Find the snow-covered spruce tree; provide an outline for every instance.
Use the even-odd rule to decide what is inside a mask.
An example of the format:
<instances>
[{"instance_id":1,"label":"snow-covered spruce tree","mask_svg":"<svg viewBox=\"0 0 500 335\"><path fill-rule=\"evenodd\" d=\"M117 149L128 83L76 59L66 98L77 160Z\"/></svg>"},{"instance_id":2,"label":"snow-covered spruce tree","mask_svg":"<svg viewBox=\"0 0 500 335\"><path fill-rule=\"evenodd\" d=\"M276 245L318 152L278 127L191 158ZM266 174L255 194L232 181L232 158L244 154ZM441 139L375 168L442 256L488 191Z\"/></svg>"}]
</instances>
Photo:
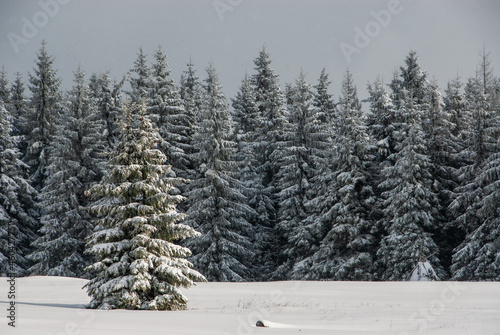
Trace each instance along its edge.
<instances>
[{"instance_id":1,"label":"snow-covered spruce tree","mask_svg":"<svg viewBox=\"0 0 500 335\"><path fill-rule=\"evenodd\" d=\"M405 130L400 150L391 158L396 165L384 167L382 171L383 181L379 186L383 191L383 213L382 224L387 233L382 239L380 246L377 252L378 262L381 267L381 280L406 280L421 257L426 257L441 278L444 274L437 255L439 250L434 240L433 232L437 229L436 221L434 217L434 210L437 206L437 196L432 188L433 178L431 174L431 163L427 146L421 124L422 112L410 97L406 97L404 89L401 96L404 103L400 108L404 122L403 128Z\"/></svg>"},{"instance_id":2,"label":"snow-covered spruce tree","mask_svg":"<svg viewBox=\"0 0 500 335\"><path fill-rule=\"evenodd\" d=\"M154 55L155 61L151 68L151 78L149 86L147 103L148 107L148 115L155 126L159 129L159 133L162 139L160 146L173 170L179 177L188 178L192 176L192 165L189 158L193 151L191 143L193 135L193 128L194 120L192 116L185 111L184 105L174 81L171 77L171 71L168 67L167 57L160 47Z\"/></svg>"},{"instance_id":3,"label":"snow-covered spruce tree","mask_svg":"<svg viewBox=\"0 0 500 335\"><path fill-rule=\"evenodd\" d=\"M308 209L308 216L304 221L304 223L317 245L327 235L328 224L321 219L327 217L325 214L330 210L335 202L336 195L331 185L335 178L334 171L334 165L336 160L332 146L332 141L334 134L334 127L336 116L336 106L333 100L332 95L328 93L328 88L331 83L324 68L315 87L314 97L312 103L312 114L313 120L309 124L308 128L310 133L309 136L313 145L309 148L310 152L310 159L314 173L309 181L307 209ZM313 255L312 255L295 264L291 276L294 279L317 279L310 270Z\"/></svg>"},{"instance_id":4,"label":"snow-covered spruce tree","mask_svg":"<svg viewBox=\"0 0 500 335\"><path fill-rule=\"evenodd\" d=\"M184 104L185 111L188 118L194 120L194 128L196 125L196 120L198 120L199 112L201 108L202 102L202 86L197 76L194 68L194 64L190 61L187 65L188 68L181 74L180 83L180 88L179 92Z\"/></svg>"},{"instance_id":5,"label":"snow-covered spruce tree","mask_svg":"<svg viewBox=\"0 0 500 335\"><path fill-rule=\"evenodd\" d=\"M8 104L10 99L10 91L8 87L9 83L8 79L7 78L7 73L4 66L0 72L0 99L4 104Z\"/></svg>"},{"instance_id":6,"label":"snow-covered spruce tree","mask_svg":"<svg viewBox=\"0 0 500 335\"><path fill-rule=\"evenodd\" d=\"M430 84L427 93L426 102L421 106L425 108L424 115L423 128L428 149L427 153L431 161L431 173L434 179L432 189L436 194L438 198L438 203L433 213L437 228L436 233L435 240L438 244L440 253L438 256L443 266L448 269L451 262L451 255L452 251L456 245L454 239L454 232L444 229L453 219L448 210L448 208L452 200L452 194L457 185L454 175L455 170L457 166L455 160L456 154L460 149L458 141L452 133L455 126L452 122L452 116L444 106L438 86L434 83Z\"/></svg>"},{"instance_id":7,"label":"snow-covered spruce tree","mask_svg":"<svg viewBox=\"0 0 500 335\"><path fill-rule=\"evenodd\" d=\"M132 103L140 104L142 101L147 99L150 86L150 69L147 63L147 56L143 52L141 47L134 63L134 67L129 71L136 75L129 77L129 82L132 89L128 94Z\"/></svg>"},{"instance_id":8,"label":"snow-covered spruce tree","mask_svg":"<svg viewBox=\"0 0 500 335\"><path fill-rule=\"evenodd\" d=\"M89 213L85 210L88 200L84 196L84 191L101 179L104 166L103 153L106 147L105 124L101 118L94 101L90 98L89 91L83 70L79 68L75 73L74 85L68 96L68 103L65 107L63 115L57 126L57 133L52 137L45 184L38 197L41 210L40 222L42 226L39 231L40 237L33 242L34 252L28 256L35 263L29 270L32 275L42 275L76 277L85 277L84 268L91 263L88 255L84 255L85 239L91 234L94 227Z\"/></svg>"},{"instance_id":9,"label":"snow-covered spruce tree","mask_svg":"<svg viewBox=\"0 0 500 335\"><path fill-rule=\"evenodd\" d=\"M271 61L270 56L264 47L254 61L256 73L251 76L251 85L254 91L256 105L259 111L259 126L255 141L255 149L258 154L259 171L258 171L261 176L263 185L261 197L265 203L268 212L265 218L269 221L263 224L273 230L277 222L277 194L279 191L276 175L280 167L277 160L283 155L282 145L284 128L287 123L287 113L283 94L279 87L278 77L271 67ZM276 261L275 257L279 252L279 245L274 244L266 253L272 257L271 263ZM274 236L268 236L271 240L277 238Z\"/></svg>"},{"instance_id":10,"label":"snow-covered spruce tree","mask_svg":"<svg viewBox=\"0 0 500 335\"><path fill-rule=\"evenodd\" d=\"M240 88L236 96L232 101L233 111L233 116L235 127L235 137L238 147L235 157L239 167L239 180L243 185L242 193L247 197L249 205L257 214L248 220L255 228L255 249L258 253L256 261L254 263L254 268L259 275L257 280L269 277L269 273L274 265L271 256L268 252L274 242L272 229L269 225L269 220L268 213L274 209L274 204L269 197L264 196L264 188L261 174L259 172L259 152L257 151L256 140L258 135L259 123L259 110L256 104L254 91L251 85L249 76L245 75Z\"/></svg>"},{"instance_id":11,"label":"snow-covered spruce tree","mask_svg":"<svg viewBox=\"0 0 500 335\"><path fill-rule=\"evenodd\" d=\"M483 57L478 71L475 78L470 78L465 87L465 102L470 118L467 123L469 127L466 141L460 157L464 163L460 168L459 180L461 184L455 191L455 199L449 207L457 217L453 225L466 234L464 241L455 249L451 271L453 280L499 280L491 271L498 268L498 239L495 234L498 234L497 219L498 214L496 209L498 186L498 138L500 125L499 110L500 106L499 99L500 85L493 77L488 55L483 52Z\"/></svg>"},{"instance_id":12,"label":"snow-covered spruce tree","mask_svg":"<svg viewBox=\"0 0 500 335\"><path fill-rule=\"evenodd\" d=\"M101 118L106 123L105 132L108 150L112 151L119 141L120 135L120 128L119 124L122 112L121 110L122 102L121 90L125 82L125 76L120 82L111 83L108 71L101 74L92 76L93 80L89 82L90 96L96 103L97 108L100 112Z\"/></svg>"},{"instance_id":13,"label":"snow-covered spruce tree","mask_svg":"<svg viewBox=\"0 0 500 335\"><path fill-rule=\"evenodd\" d=\"M306 82L304 73L302 71L294 86L289 85L287 89L287 108L289 112L289 118L283 126L283 134L281 138L281 154L276 158L279 169L276 175L276 184L280 186L277 195L278 212L276 230L280 241L281 247L277 268L273 275L273 279L286 279L290 278L291 271L294 265L308 256L314 249L315 242L312 235L304 224L304 220L308 217L308 210L306 206L308 199L309 180L313 175L313 167L310 161L309 145L310 139L308 132L311 120L313 92L311 86Z\"/></svg>"},{"instance_id":14,"label":"snow-covered spruce tree","mask_svg":"<svg viewBox=\"0 0 500 335\"><path fill-rule=\"evenodd\" d=\"M31 110L29 107L29 103L25 95L25 87L20 73L16 73L16 80L12 83L10 91L10 108L11 114L14 120L13 123L13 135L19 136L19 147L22 157L26 156L27 138L30 132L29 122Z\"/></svg>"},{"instance_id":15,"label":"snow-covered spruce tree","mask_svg":"<svg viewBox=\"0 0 500 335\"><path fill-rule=\"evenodd\" d=\"M30 88L32 94L31 96L30 107L34 110L29 120L31 131L28 137L27 153L23 160L30 166L30 179L32 186L39 191L44 185L44 180L47 175L45 171L49 154L48 149L50 145L51 139L55 132L55 128L56 122L61 113L61 95L59 89L61 81L57 76L56 71L53 67L53 58L48 55L45 42L42 42L42 46L37 55L37 60L33 75L29 74Z\"/></svg>"},{"instance_id":16,"label":"snow-covered spruce tree","mask_svg":"<svg viewBox=\"0 0 500 335\"><path fill-rule=\"evenodd\" d=\"M8 274L15 276L24 276L29 263L25 256L31 251L30 244L36 237L35 233L37 226L36 211L33 211L34 204L25 201L27 199L32 200L33 195L37 193L29 184L25 178L27 167L20 159L20 155L17 145L18 137L12 135L13 121L11 115L6 109L3 101L0 99L0 275L4 276ZM9 263L9 244L14 245L14 257L13 268Z\"/></svg>"},{"instance_id":17,"label":"snow-covered spruce tree","mask_svg":"<svg viewBox=\"0 0 500 335\"><path fill-rule=\"evenodd\" d=\"M190 124L189 135L190 153L187 158L190 163L189 175L188 176L190 180L195 180L201 177L200 172L197 168L201 163L197 159L197 150L194 146L194 137L197 132L197 128L200 122L200 116L203 100L203 87L195 70L194 65L191 60L187 65L187 69L182 72L179 85L179 92L184 108L185 118L188 124ZM192 189L192 184L188 183L180 188L181 193L185 193ZM179 210L185 213L189 206L189 202L187 201L179 205Z\"/></svg>"},{"instance_id":18,"label":"snow-covered spruce tree","mask_svg":"<svg viewBox=\"0 0 500 335\"><path fill-rule=\"evenodd\" d=\"M304 275L304 267L301 262L316 251L319 245L318 228L315 220L317 212L309 201L318 196L317 189L313 188L313 180L324 171L317 169L321 167L322 159L326 158L325 150L329 147L327 131L324 126L328 124L324 111L314 106L314 97L313 88L306 82L304 74L301 73L294 86L290 87L288 97L289 123L285 129L283 145L284 154L278 161L280 168L277 175L277 183L281 186L278 195L278 219L277 230L283 245L279 260L281 264L275 272L274 278L287 278L302 279Z\"/></svg>"},{"instance_id":19,"label":"snow-covered spruce tree","mask_svg":"<svg viewBox=\"0 0 500 335\"><path fill-rule=\"evenodd\" d=\"M95 257L96 261L86 269L95 275L85 286L92 299L88 307L102 309L121 309L181 310L186 308L187 300L180 290L180 287L187 287L206 279L192 268L192 264L185 259L191 255L190 250L177 244L180 240L201 235L190 227L178 222L186 216L177 212L176 205L183 200L182 196L171 194L173 190L185 181L179 178L166 177L171 173L171 167L165 164L165 155L156 147L161 139L157 131L146 116L146 106L133 105L124 107L124 118L121 141L108 162L108 170L101 182L90 188L85 194L96 200L89 207L89 211L96 214L99 219L95 231L87 240L87 252Z\"/></svg>"},{"instance_id":20,"label":"snow-covered spruce tree","mask_svg":"<svg viewBox=\"0 0 500 335\"><path fill-rule=\"evenodd\" d=\"M471 119L466 107L465 100L462 90L463 85L459 77L458 77L448 82L444 97L443 96L444 108L451 117L452 129L452 134L455 138L459 146L463 147L463 143L466 138L466 131L468 127L467 121Z\"/></svg>"},{"instance_id":21,"label":"snow-covered spruce tree","mask_svg":"<svg viewBox=\"0 0 500 335\"><path fill-rule=\"evenodd\" d=\"M454 214L454 219L453 226L459 229L466 234L470 233L477 229L483 220L478 213L478 208L479 202L483 195L483 188L477 176L481 174L482 169L489 156L497 150L496 141L494 137L497 127L493 118L494 113L488 102L488 98L479 75L474 78L470 78L465 87L466 106L468 111L465 115L469 126L464 132L464 141L461 152L457 153L461 165L457 172L457 177L460 184L454 191L454 198L449 207L450 211Z\"/></svg>"},{"instance_id":22,"label":"snow-covered spruce tree","mask_svg":"<svg viewBox=\"0 0 500 335\"><path fill-rule=\"evenodd\" d=\"M424 103L426 98L428 84L427 79L427 73L421 69L416 52L411 50L405 60L405 66L401 66L398 73L396 73L395 77L391 83L390 86L393 92L393 96L392 98L395 105L398 109L404 104L404 100L409 98L414 100L414 104L418 105Z\"/></svg>"},{"instance_id":23,"label":"snow-covered spruce tree","mask_svg":"<svg viewBox=\"0 0 500 335\"><path fill-rule=\"evenodd\" d=\"M312 279L347 280L373 280L373 258L374 240L370 233L372 224L367 216L374 201L373 191L370 185L371 179L371 172L370 168L374 158L375 146L371 143L371 139L368 135L356 89L351 75L348 71L342 84L342 95L337 106L337 113L335 133L333 143L335 162L335 172L329 187L336 197L332 207L319 219L327 224L328 231L318 250L311 259L312 263L308 277Z\"/></svg>"},{"instance_id":24,"label":"snow-covered spruce tree","mask_svg":"<svg viewBox=\"0 0 500 335\"><path fill-rule=\"evenodd\" d=\"M498 205L500 201L500 142L498 152L491 155L487 160L481 174L477 178L479 184L484 188L480 199L477 205L477 215L481 220L478 228L468 233L464 241L457 247L453 256L453 264L451 268L454 280L485 281L500 281L500 214L498 210Z\"/></svg>"},{"instance_id":25,"label":"snow-covered spruce tree","mask_svg":"<svg viewBox=\"0 0 500 335\"><path fill-rule=\"evenodd\" d=\"M205 82L205 90L204 103L202 107L200 124L194 139L194 145L198 153L197 161L201 163L199 170L201 177L193 181L191 190L188 194L189 198L188 223L204 234L199 238L187 242L193 253L192 260L196 267L211 281L247 281L253 279L252 265L255 256L254 247L251 238L254 234L254 228L248 221L255 213L247 204L247 199L241 192L242 186L236 178L235 169L237 165L234 159L237 144L231 140L233 128L227 102L224 96L214 68L210 66L207 70L208 77Z\"/></svg>"},{"instance_id":26,"label":"snow-covered spruce tree","mask_svg":"<svg viewBox=\"0 0 500 335\"><path fill-rule=\"evenodd\" d=\"M397 151L395 147L397 142L396 138L398 137L396 131L399 129L400 121L397 114L390 95L381 80L377 79L374 83L369 83L368 86L369 98L365 100L370 103L370 109L367 118L367 126L369 134L377 144L377 161L382 165L387 164L386 160L388 156Z\"/></svg>"}]
</instances>

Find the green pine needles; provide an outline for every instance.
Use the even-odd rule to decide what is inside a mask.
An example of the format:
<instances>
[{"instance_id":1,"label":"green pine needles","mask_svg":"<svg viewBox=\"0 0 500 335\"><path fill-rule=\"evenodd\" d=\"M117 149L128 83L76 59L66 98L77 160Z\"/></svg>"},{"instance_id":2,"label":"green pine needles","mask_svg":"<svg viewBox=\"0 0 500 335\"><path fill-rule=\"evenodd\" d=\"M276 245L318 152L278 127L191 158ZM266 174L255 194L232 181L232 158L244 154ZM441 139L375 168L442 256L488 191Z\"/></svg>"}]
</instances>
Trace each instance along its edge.
<instances>
[{"instance_id":1,"label":"green pine needles","mask_svg":"<svg viewBox=\"0 0 500 335\"><path fill-rule=\"evenodd\" d=\"M191 255L190 250L175 243L190 237L196 237L201 235L187 225L178 223L185 215L176 211L176 206L184 197L175 194L179 185L187 181L183 179L172 177L171 166L164 165L165 155L156 147L161 138L145 114L146 106L133 104L125 106L124 119L122 126L122 139L110 159L107 172L102 181L86 192L86 196L90 196L95 200L89 207L89 211L99 217L95 231L88 239L86 252L92 254L96 261L86 269L96 276L85 285L92 299L88 307L102 309L125 309L180 310L186 308L187 300L178 288L191 286L196 282L206 281L203 275L192 269L192 264L185 259Z\"/></svg>"}]
</instances>

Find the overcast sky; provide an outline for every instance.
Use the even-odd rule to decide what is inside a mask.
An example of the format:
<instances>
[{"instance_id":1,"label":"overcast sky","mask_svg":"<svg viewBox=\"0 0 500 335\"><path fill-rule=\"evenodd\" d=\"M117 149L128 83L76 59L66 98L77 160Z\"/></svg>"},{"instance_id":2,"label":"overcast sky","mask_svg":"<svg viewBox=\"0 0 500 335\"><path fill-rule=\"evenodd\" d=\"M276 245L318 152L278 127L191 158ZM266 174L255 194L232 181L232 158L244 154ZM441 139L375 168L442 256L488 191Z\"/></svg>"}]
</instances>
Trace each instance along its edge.
<instances>
[{"instance_id":1,"label":"overcast sky","mask_svg":"<svg viewBox=\"0 0 500 335\"><path fill-rule=\"evenodd\" d=\"M497 76L500 70L500 0L254 0L36 0L0 0L0 66L4 66L12 80L15 72L22 72L24 79L31 70L42 41L46 40L49 53L55 57L55 65L66 89L72 85L73 71L81 64L88 74L109 70L112 77L118 79L132 67L141 46L150 59L160 44L167 53L176 82L191 58L200 77L204 78L208 62L214 63L228 98L234 97L246 72L253 74L253 62L264 45L271 55L273 66L280 78L282 84L294 81L303 69L310 83L315 84L322 68L326 68L333 83L331 91L337 98L340 92L340 83L347 68L353 73L361 98L366 98L366 84L380 76L385 82L389 82L395 69L402 65L405 57L411 49L416 49L422 68L444 88L448 80L460 75L464 80L473 75L484 44L490 53Z\"/></svg>"}]
</instances>

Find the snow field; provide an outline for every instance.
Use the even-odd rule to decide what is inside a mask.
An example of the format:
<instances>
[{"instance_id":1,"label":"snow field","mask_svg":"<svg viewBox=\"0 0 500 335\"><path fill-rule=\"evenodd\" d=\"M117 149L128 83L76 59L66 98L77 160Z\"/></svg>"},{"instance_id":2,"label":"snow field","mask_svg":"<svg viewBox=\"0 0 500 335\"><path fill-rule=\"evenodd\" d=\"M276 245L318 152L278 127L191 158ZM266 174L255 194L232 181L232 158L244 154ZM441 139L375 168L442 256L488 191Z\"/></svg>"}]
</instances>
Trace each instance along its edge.
<instances>
[{"instance_id":1,"label":"snow field","mask_svg":"<svg viewBox=\"0 0 500 335\"><path fill-rule=\"evenodd\" d=\"M9 302L4 293L0 303L0 308L3 312L0 334L71 335L98 335L167 334L192 335L301 334L389 334L402 335L411 334L500 335L500 283L440 282L277 282L255 283L202 283L183 291L189 299L188 310L176 312L114 310L110 311L82 309L90 299L81 287L87 282L81 279L58 277L29 277L17 279L16 314L16 329L7 325L6 310ZM8 292L7 282L4 278L0 283L0 292ZM255 327L257 320L262 320L268 328Z\"/></svg>"}]
</instances>

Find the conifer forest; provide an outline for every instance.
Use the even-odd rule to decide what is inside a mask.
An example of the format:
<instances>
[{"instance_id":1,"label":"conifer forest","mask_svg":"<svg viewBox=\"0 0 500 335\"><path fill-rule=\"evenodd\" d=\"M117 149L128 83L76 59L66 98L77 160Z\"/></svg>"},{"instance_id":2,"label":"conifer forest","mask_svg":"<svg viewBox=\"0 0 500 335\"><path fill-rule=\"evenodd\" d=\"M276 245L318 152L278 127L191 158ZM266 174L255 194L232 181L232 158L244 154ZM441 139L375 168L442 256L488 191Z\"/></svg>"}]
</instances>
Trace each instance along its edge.
<instances>
[{"instance_id":1,"label":"conifer forest","mask_svg":"<svg viewBox=\"0 0 500 335\"><path fill-rule=\"evenodd\" d=\"M406 281L419 261L428 260L441 280L468 281L500 281L500 80L490 63L491 55L484 49L478 57L475 77L451 79L441 88L419 64L418 53L410 50L386 82L376 78L368 83L354 83L352 73L318 73L316 79L300 74L293 83L282 83L267 49L256 50L254 60L235 97L227 97L213 64L201 70L189 61L178 81L173 78L166 51L159 48L148 54L140 48L130 71L114 81L107 72L87 74L82 67L75 70L71 88L64 91L50 47L43 42L28 73L17 73L15 81L9 81L5 67L0 74L0 274L7 275L9 264L9 242L16 241L15 270L16 276L61 276L86 278L93 308L183 309L187 301L177 288L205 280L224 282L284 280ZM369 99L359 100L356 85L367 85ZM340 92L331 92L331 81L342 83Z\"/></svg>"}]
</instances>

